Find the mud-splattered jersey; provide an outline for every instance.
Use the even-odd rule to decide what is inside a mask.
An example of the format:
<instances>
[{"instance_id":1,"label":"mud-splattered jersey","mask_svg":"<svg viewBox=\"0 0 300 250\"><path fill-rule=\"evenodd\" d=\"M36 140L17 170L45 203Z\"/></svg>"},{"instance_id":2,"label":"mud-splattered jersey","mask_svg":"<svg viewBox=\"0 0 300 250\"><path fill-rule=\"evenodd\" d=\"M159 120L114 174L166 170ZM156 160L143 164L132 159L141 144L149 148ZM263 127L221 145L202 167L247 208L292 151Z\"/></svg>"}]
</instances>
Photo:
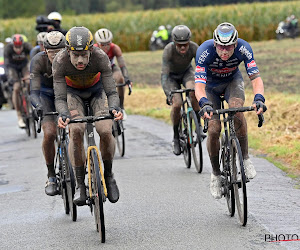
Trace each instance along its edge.
<instances>
[{"instance_id":1,"label":"mud-splattered jersey","mask_svg":"<svg viewBox=\"0 0 300 250\"><path fill-rule=\"evenodd\" d=\"M214 46L214 39L208 40L201 44L198 49L195 60L196 65L195 72L195 83L202 83L206 84L208 80L209 81L219 81L224 82L230 81L235 73L239 71L238 67L240 63L244 61L245 67L248 75L251 80L259 76L259 71L254 58L252 49L249 43L244 40L239 38L235 49L233 54L227 61L223 61L218 55Z\"/></svg>"},{"instance_id":2,"label":"mud-splattered jersey","mask_svg":"<svg viewBox=\"0 0 300 250\"><path fill-rule=\"evenodd\" d=\"M67 86L72 89L73 88L82 91L88 90L99 91L103 88L107 96L109 107L119 107L119 97L117 93L115 83L112 76L112 71L109 59L105 52L98 48L94 47L90 59L89 63L84 70L77 70L73 65L70 60L67 50L60 51L55 57L52 65L53 79L55 98L55 104L56 108L59 113L68 113L67 101Z\"/></svg>"},{"instance_id":3,"label":"mud-splattered jersey","mask_svg":"<svg viewBox=\"0 0 300 250\"><path fill-rule=\"evenodd\" d=\"M33 105L35 106L40 103L40 92L43 92L45 94L49 96L53 96L54 98L53 82L52 67L51 63L48 58L47 54L43 51L36 54L32 59L30 65L30 84L31 100Z\"/></svg>"}]
</instances>

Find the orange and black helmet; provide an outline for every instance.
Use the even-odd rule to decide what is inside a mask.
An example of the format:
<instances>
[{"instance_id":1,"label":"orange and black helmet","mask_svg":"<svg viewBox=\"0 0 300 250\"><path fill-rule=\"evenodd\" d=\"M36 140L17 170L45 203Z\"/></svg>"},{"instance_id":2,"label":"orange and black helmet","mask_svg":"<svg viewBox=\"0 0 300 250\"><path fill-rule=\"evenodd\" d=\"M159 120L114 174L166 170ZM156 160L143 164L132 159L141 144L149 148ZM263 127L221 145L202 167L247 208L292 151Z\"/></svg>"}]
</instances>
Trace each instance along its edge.
<instances>
[{"instance_id":1,"label":"orange and black helmet","mask_svg":"<svg viewBox=\"0 0 300 250\"><path fill-rule=\"evenodd\" d=\"M23 36L20 34L15 34L15 36L14 34L12 38L13 44L14 46L19 47L23 45L24 41Z\"/></svg>"},{"instance_id":2,"label":"orange and black helmet","mask_svg":"<svg viewBox=\"0 0 300 250\"><path fill-rule=\"evenodd\" d=\"M71 50L74 51L85 51L91 49L93 46L93 36L91 32L85 27L73 27L67 32L66 37L66 47Z\"/></svg>"}]
</instances>

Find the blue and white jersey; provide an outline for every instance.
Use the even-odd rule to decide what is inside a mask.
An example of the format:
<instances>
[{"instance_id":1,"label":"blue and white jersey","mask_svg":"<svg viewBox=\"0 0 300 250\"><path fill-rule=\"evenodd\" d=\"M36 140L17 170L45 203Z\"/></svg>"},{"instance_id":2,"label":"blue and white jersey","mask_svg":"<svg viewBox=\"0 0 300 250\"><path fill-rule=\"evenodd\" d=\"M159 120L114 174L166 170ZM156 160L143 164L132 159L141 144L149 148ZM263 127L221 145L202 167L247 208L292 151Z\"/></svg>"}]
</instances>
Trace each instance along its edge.
<instances>
[{"instance_id":1,"label":"blue and white jersey","mask_svg":"<svg viewBox=\"0 0 300 250\"><path fill-rule=\"evenodd\" d=\"M205 84L210 81L217 82L225 82L230 81L235 73L239 71L238 67L243 60L248 75L251 80L259 76L259 71L256 65L254 58L252 49L249 43L244 40L239 38L235 49L233 54L227 61L223 61L218 55L214 46L214 40L212 39L208 40L201 44L197 50L195 61L196 65L195 72L195 83L201 83Z\"/></svg>"}]
</instances>

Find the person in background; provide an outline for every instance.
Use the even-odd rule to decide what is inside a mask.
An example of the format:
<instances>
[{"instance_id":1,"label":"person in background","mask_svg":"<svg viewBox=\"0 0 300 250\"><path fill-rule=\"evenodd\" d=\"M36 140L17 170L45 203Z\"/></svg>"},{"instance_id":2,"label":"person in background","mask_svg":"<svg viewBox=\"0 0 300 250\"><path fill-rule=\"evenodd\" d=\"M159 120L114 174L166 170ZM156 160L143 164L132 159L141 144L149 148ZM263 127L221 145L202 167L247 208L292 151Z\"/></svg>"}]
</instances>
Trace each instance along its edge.
<instances>
[{"instance_id":1,"label":"person in background","mask_svg":"<svg viewBox=\"0 0 300 250\"><path fill-rule=\"evenodd\" d=\"M165 26L163 25L162 25L158 27L158 32L156 34L156 39L161 39L165 47L168 44L169 40L169 33Z\"/></svg>"},{"instance_id":2,"label":"person in background","mask_svg":"<svg viewBox=\"0 0 300 250\"><path fill-rule=\"evenodd\" d=\"M26 127L21 114L20 106L21 104L19 99L20 87L21 89L20 75L24 79L26 84L29 84L29 71L28 66L29 62L28 58L32 47L30 43L24 41L23 35L19 34L15 34L12 38L12 42L6 45L4 51L4 63L7 73L8 81L12 84L13 88L12 101L17 113L18 121L18 125L21 129Z\"/></svg>"},{"instance_id":3,"label":"person in background","mask_svg":"<svg viewBox=\"0 0 300 250\"><path fill-rule=\"evenodd\" d=\"M59 51L65 48L65 37L60 31L53 31L46 34L43 40L43 46L44 50L38 53L32 58L30 66L30 96L32 105L35 107L34 113L36 119L43 117L43 113L48 112L55 112L53 83L52 64L54 58ZM58 189L56 175L54 167L56 130L57 125L56 122L56 117L52 116L45 116L42 120L42 128L44 135L42 144L42 148L48 172L47 176L48 178L45 187L45 193L50 196L56 195L58 193Z\"/></svg>"},{"instance_id":4,"label":"person in background","mask_svg":"<svg viewBox=\"0 0 300 250\"><path fill-rule=\"evenodd\" d=\"M169 100L169 95L172 90L181 89L181 85L187 88L195 88L194 70L191 63L196 54L198 46L194 41L190 41L192 35L190 29L184 25L178 25L174 27L172 32L173 42L169 43L164 49L163 53L162 62L161 84L167 99L167 104L172 105L170 115L173 126L173 153L176 155L180 155L181 151L179 139L179 132L180 112L182 104L182 98L179 93L175 93L172 98L172 100ZM200 109L194 92L190 92L193 108L197 114Z\"/></svg>"},{"instance_id":5,"label":"person in background","mask_svg":"<svg viewBox=\"0 0 300 250\"><path fill-rule=\"evenodd\" d=\"M95 34L95 39L97 43L94 44L95 47L99 47L106 53L110 60L113 74L113 77L116 83L116 84L125 83L123 82L130 84L132 87L132 83L129 77L128 72L122 52L121 48L116 44L112 43L113 35L111 31L105 28L104 28L97 30ZM124 107L124 97L125 87L117 87L118 95L119 93L120 102L120 106L122 110L123 114L123 120L126 120L127 116ZM115 57L118 63L118 67L115 63Z\"/></svg>"},{"instance_id":6,"label":"person in background","mask_svg":"<svg viewBox=\"0 0 300 250\"><path fill-rule=\"evenodd\" d=\"M61 17L60 13L56 12L51 12L47 17L51 22L52 26L53 24L53 29L49 27L48 30L48 31L55 30L53 31L58 31L64 34L65 36L67 32L67 30L66 30L62 28L61 29L62 15Z\"/></svg>"},{"instance_id":7,"label":"person in background","mask_svg":"<svg viewBox=\"0 0 300 250\"><path fill-rule=\"evenodd\" d=\"M37 45L31 50L30 55L30 59L31 59L38 53L42 51L44 51L44 47L43 42L45 37L47 33L48 32L40 32L39 34L38 32L37 39Z\"/></svg>"}]
</instances>

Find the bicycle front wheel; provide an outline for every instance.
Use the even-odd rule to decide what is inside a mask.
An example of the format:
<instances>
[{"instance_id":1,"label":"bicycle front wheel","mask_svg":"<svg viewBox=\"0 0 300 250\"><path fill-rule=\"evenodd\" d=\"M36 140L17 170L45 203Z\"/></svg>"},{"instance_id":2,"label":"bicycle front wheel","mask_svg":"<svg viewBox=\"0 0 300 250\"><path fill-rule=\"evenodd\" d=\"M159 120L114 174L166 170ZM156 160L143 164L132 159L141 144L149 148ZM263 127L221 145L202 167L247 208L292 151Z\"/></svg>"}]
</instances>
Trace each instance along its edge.
<instances>
[{"instance_id":1,"label":"bicycle front wheel","mask_svg":"<svg viewBox=\"0 0 300 250\"><path fill-rule=\"evenodd\" d=\"M221 171L223 179L223 183L224 195L226 199L227 203L228 210L230 214L231 217L233 217L235 213L235 204L234 189L232 183L232 179L230 167L229 162L230 164L229 159L228 145L226 142L226 138L224 133L222 136L221 143L221 147L222 151L221 156L221 162L220 167L221 165Z\"/></svg>"},{"instance_id":2,"label":"bicycle front wheel","mask_svg":"<svg viewBox=\"0 0 300 250\"><path fill-rule=\"evenodd\" d=\"M240 224L244 226L247 224L247 203L246 182L246 178L244 169L243 160L242 154L239 142L236 138L231 140L231 151L230 149L231 163L232 177L235 197L237 210L238 212Z\"/></svg>"},{"instance_id":3,"label":"bicycle front wheel","mask_svg":"<svg viewBox=\"0 0 300 250\"><path fill-rule=\"evenodd\" d=\"M96 228L99 233L102 244L103 243L105 242L105 233L104 212L104 208L103 206L105 199L104 191L100 173L99 164L97 153L93 148L90 155L91 173L92 192L93 196L93 208L96 226Z\"/></svg>"},{"instance_id":4,"label":"bicycle front wheel","mask_svg":"<svg viewBox=\"0 0 300 250\"><path fill-rule=\"evenodd\" d=\"M77 208L75 204L74 205L73 200L75 192L75 178L73 168L70 161L68 154L68 150L67 147L64 147L64 151L65 161L64 167L66 187L67 197L67 201L69 205L69 209L71 213L71 217L73 221L76 221L77 219Z\"/></svg>"},{"instance_id":5,"label":"bicycle front wheel","mask_svg":"<svg viewBox=\"0 0 300 250\"><path fill-rule=\"evenodd\" d=\"M181 152L183 152L184 160L185 163L187 168L190 168L191 166L191 150L190 145L188 142L187 127L187 123L185 119L181 116L180 122L179 125L179 134L180 142Z\"/></svg>"},{"instance_id":6,"label":"bicycle front wheel","mask_svg":"<svg viewBox=\"0 0 300 250\"><path fill-rule=\"evenodd\" d=\"M122 121L114 121L113 124L113 131L116 143L118 150L119 153L121 157L123 157L125 153L125 137L123 125Z\"/></svg>"},{"instance_id":7,"label":"bicycle front wheel","mask_svg":"<svg viewBox=\"0 0 300 250\"><path fill-rule=\"evenodd\" d=\"M201 142L200 125L199 125L196 113L193 111L191 111L190 114L190 119L189 138L189 142L191 146L191 149L195 166L196 169L198 173L201 173L203 169L203 161L202 146Z\"/></svg>"}]
</instances>

